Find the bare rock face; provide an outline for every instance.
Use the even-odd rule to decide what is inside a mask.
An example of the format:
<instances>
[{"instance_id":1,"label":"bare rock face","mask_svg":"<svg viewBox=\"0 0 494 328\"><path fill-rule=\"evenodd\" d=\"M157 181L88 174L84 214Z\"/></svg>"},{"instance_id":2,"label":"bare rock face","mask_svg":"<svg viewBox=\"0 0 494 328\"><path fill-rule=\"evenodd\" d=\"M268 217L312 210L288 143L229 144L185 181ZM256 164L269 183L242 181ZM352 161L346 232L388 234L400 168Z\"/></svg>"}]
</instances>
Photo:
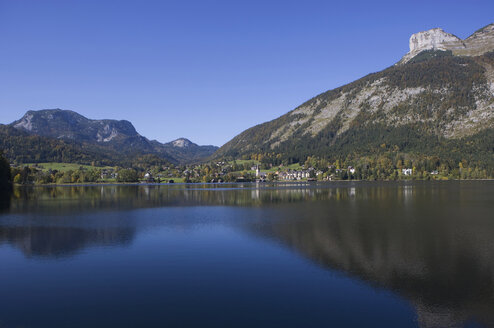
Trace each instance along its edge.
<instances>
[{"instance_id":1,"label":"bare rock face","mask_svg":"<svg viewBox=\"0 0 494 328\"><path fill-rule=\"evenodd\" d=\"M176 147L182 148L189 147L192 143L191 141L185 138L180 138L173 141L172 142L173 146Z\"/></svg>"},{"instance_id":2,"label":"bare rock face","mask_svg":"<svg viewBox=\"0 0 494 328\"><path fill-rule=\"evenodd\" d=\"M410 46L410 52L420 52L426 50L448 50L452 48L464 48L465 46L461 39L451 34L445 32L440 28L437 28L426 31L417 33L412 35L409 42Z\"/></svg>"},{"instance_id":3,"label":"bare rock face","mask_svg":"<svg viewBox=\"0 0 494 328\"><path fill-rule=\"evenodd\" d=\"M467 48L463 51L458 52L458 55L470 55L475 56L480 55L486 52L492 51L494 48L494 24L491 24L479 30L473 34L465 40L466 47Z\"/></svg>"},{"instance_id":4,"label":"bare rock face","mask_svg":"<svg viewBox=\"0 0 494 328\"><path fill-rule=\"evenodd\" d=\"M119 121L115 120L91 120L73 111L57 109L46 109L37 111L29 111L19 120L10 124L17 129L23 130L32 134L59 139L74 140L86 142L106 143L111 141L118 137L140 137L131 123L124 120Z\"/></svg>"},{"instance_id":5,"label":"bare rock face","mask_svg":"<svg viewBox=\"0 0 494 328\"><path fill-rule=\"evenodd\" d=\"M452 51L453 55L462 56L478 56L490 51L494 48L494 24L491 24L479 30L466 39L463 40L456 36L446 32L440 28L436 28L426 31L413 34L410 38L409 44L410 50L402 59L398 64L403 64L409 61L421 52L428 50L433 50Z\"/></svg>"}]
</instances>

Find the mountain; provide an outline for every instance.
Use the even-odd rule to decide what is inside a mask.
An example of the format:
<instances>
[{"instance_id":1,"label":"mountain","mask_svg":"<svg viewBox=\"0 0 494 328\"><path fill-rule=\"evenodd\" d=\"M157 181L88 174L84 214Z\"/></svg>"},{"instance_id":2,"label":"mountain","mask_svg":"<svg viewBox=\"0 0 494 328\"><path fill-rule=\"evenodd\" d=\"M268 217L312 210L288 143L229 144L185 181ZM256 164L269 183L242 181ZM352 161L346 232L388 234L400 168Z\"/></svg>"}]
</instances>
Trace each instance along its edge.
<instances>
[{"instance_id":1,"label":"mountain","mask_svg":"<svg viewBox=\"0 0 494 328\"><path fill-rule=\"evenodd\" d=\"M215 154L216 158L227 157L238 158L261 154L265 157L276 157L291 161L303 161L308 156L344 158L395 152L406 154L439 155L453 160L470 159L494 164L493 148L494 136L494 23L479 30L464 41L439 29L413 34L410 39L410 51L396 64L380 72L370 74L354 82L316 96L281 117L246 130L221 147Z\"/></svg>"},{"instance_id":2,"label":"mountain","mask_svg":"<svg viewBox=\"0 0 494 328\"><path fill-rule=\"evenodd\" d=\"M140 136L130 122L124 120L120 121L114 120L91 120L73 111L57 109L46 109L37 111L28 111L21 119L9 124L15 128L26 131L32 134L60 139L74 140L88 142L110 143L117 140L140 137Z\"/></svg>"},{"instance_id":3,"label":"mountain","mask_svg":"<svg viewBox=\"0 0 494 328\"><path fill-rule=\"evenodd\" d=\"M174 159L180 163L189 163L198 162L207 158L211 156L218 148L217 146L207 145L200 146L196 144L185 138L180 138L175 140L168 143L163 144L160 146L163 152L174 158ZM152 141L155 143L157 141Z\"/></svg>"},{"instance_id":4,"label":"mountain","mask_svg":"<svg viewBox=\"0 0 494 328\"><path fill-rule=\"evenodd\" d=\"M7 151L7 156L23 161L37 161L36 149L23 147L26 143L33 145L33 140L39 149L44 149L45 161L54 161L55 154L46 154L50 148L65 148L68 153L81 155L85 158L96 158L100 161L117 163L125 157L134 157L140 155L151 155L169 162L182 164L201 160L211 155L218 148L214 146L199 146L186 139L180 139L164 144L154 140L152 141L140 135L129 121L104 119L100 120L89 119L73 111L57 109L46 109L35 111L29 111L20 119L0 128L1 142L0 146ZM16 140L7 144L6 140Z\"/></svg>"},{"instance_id":5,"label":"mountain","mask_svg":"<svg viewBox=\"0 0 494 328\"><path fill-rule=\"evenodd\" d=\"M134 127L129 121L121 120L122 121L103 119L105 120L95 120L89 119L73 111L57 109L45 109L37 111L29 111L19 120L13 122L9 125L28 134L77 142L103 145L109 148L126 152L133 152L137 150L141 152L153 152L154 148L147 139L138 134Z\"/></svg>"},{"instance_id":6,"label":"mountain","mask_svg":"<svg viewBox=\"0 0 494 328\"><path fill-rule=\"evenodd\" d=\"M94 145L90 145L73 141L69 142L61 139L52 138L31 134L8 125L0 125L0 148L8 160L12 162L24 163L45 162L71 162L85 164L89 164L93 162L103 165L116 165L117 162L122 162L124 166L128 163L115 151Z\"/></svg>"},{"instance_id":7,"label":"mountain","mask_svg":"<svg viewBox=\"0 0 494 328\"><path fill-rule=\"evenodd\" d=\"M477 31L465 40L463 40L456 36L446 32L440 28L435 28L430 30L417 33L412 35L409 42L410 51L403 58L399 63L405 63L423 51L428 50L435 50L450 51L457 56L479 56L494 49L494 37L493 39L494 24L491 24Z\"/></svg>"}]
</instances>

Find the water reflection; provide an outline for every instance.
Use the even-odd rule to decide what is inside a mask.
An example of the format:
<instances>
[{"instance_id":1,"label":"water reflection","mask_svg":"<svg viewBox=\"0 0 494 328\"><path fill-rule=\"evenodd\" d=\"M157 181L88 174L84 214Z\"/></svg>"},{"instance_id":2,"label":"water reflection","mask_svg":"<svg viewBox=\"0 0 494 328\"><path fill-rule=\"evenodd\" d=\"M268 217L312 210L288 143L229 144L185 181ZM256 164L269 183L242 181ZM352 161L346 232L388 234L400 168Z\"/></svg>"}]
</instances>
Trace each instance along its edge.
<instances>
[{"instance_id":1,"label":"water reflection","mask_svg":"<svg viewBox=\"0 0 494 328\"><path fill-rule=\"evenodd\" d=\"M280 220L264 220L245 226L249 231L280 241L295 251L323 266L366 281L374 285L392 290L409 300L415 305L420 327L462 327L474 321L494 327L494 241L492 237L494 230L493 210L494 184L467 183L441 186L411 185L395 188L348 188L348 194L336 189L325 201L313 203L309 206L289 206L283 209Z\"/></svg>"},{"instance_id":2,"label":"water reflection","mask_svg":"<svg viewBox=\"0 0 494 328\"><path fill-rule=\"evenodd\" d=\"M165 219L155 221L133 220L118 221L119 213L129 209L192 206L235 206L249 211L263 209L248 219L240 220L230 217L222 218L220 223L253 235L270 239L326 268L363 280L372 285L392 290L414 304L420 327L461 327L470 322L479 322L488 326L494 325L494 223L492 219L494 192L494 184L487 182L454 183L381 184L361 183L347 183L324 185L287 185L279 187L247 185L239 189L238 185L214 187L194 186L132 186L19 188L14 190L8 215L0 216L0 240L22 250L26 256L71 256L86 247L100 245L129 245L140 229L147 225L156 224L166 225L177 224ZM84 213L106 213L88 223L84 221Z\"/></svg>"},{"instance_id":3,"label":"water reflection","mask_svg":"<svg viewBox=\"0 0 494 328\"><path fill-rule=\"evenodd\" d=\"M0 214L6 212L10 209L11 193L9 192L0 192Z\"/></svg>"},{"instance_id":4,"label":"water reflection","mask_svg":"<svg viewBox=\"0 0 494 328\"><path fill-rule=\"evenodd\" d=\"M316 194L323 198L324 191L314 189L307 189L305 185L290 185L277 189L270 186L259 189L255 184L218 186L194 185L161 186L157 185L138 185L31 187L16 187L11 199L3 211L11 214L0 218L0 243L8 243L22 251L25 256L61 257L75 255L86 247L108 245L126 245L132 241L137 230L151 224L157 224L141 219L120 219L126 210L132 210L141 208L230 205L235 206L260 206L264 204L299 202L313 199ZM172 224L172 220L168 220L159 224ZM183 222L173 224L188 224Z\"/></svg>"},{"instance_id":5,"label":"water reflection","mask_svg":"<svg viewBox=\"0 0 494 328\"><path fill-rule=\"evenodd\" d=\"M326 197L326 191L307 184L292 184L277 186L269 185L257 186L253 184L237 185L225 185L181 185L171 186L149 185L127 185L51 187L27 187L14 189L11 213L46 213L54 215L61 215L93 211L110 210L119 210L154 207L173 206L215 205L256 206L281 202L298 202Z\"/></svg>"},{"instance_id":6,"label":"water reflection","mask_svg":"<svg viewBox=\"0 0 494 328\"><path fill-rule=\"evenodd\" d=\"M97 246L105 246L116 245L123 246L131 243L135 234L135 229L129 228L102 228L98 229L71 227L26 226L8 226L0 228L0 243L7 242L21 250L26 257L65 257L77 254L86 247Z\"/></svg>"}]
</instances>

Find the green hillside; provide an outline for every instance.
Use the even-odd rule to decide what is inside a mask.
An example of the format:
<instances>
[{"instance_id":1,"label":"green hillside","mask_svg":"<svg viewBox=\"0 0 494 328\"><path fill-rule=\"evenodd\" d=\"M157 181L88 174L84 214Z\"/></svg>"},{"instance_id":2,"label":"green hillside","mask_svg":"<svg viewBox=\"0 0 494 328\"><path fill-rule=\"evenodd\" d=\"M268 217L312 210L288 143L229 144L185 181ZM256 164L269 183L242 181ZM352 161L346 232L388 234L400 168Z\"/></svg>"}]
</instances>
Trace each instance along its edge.
<instances>
[{"instance_id":1,"label":"green hillside","mask_svg":"<svg viewBox=\"0 0 494 328\"><path fill-rule=\"evenodd\" d=\"M455 163L464 160L486 167L494 168L494 121L492 117L494 100L490 87L494 65L494 51L475 57L455 57L448 52L428 51L422 53L406 64L393 66L380 72L371 74L349 84L317 96L281 117L246 130L219 149L214 156L218 158L248 158L261 156L267 162L303 162L309 156L333 159L356 159L363 156L385 155L390 158L422 158L428 156L437 156L443 161ZM483 119L468 120L472 117L479 117Z\"/></svg>"}]
</instances>

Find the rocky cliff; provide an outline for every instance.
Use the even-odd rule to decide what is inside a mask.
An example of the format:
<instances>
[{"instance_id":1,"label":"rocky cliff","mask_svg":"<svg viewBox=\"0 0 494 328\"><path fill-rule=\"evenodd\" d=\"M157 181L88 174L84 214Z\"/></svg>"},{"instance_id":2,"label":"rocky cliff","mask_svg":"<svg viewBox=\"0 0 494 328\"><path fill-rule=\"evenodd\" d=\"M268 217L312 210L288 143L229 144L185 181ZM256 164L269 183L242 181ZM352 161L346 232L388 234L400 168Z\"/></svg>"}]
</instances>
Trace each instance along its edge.
<instances>
[{"instance_id":1,"label":"rocky cliff","mask_svg":"<svg viewBox=\"0 0 494 328\"><path fill-rule=\"evenodd\" d=\"M463 40L456 36L446 32L440 28L435 28L430 30L417 33L412 35L409 42L410 50L402 59L400 62L401 64L405 63L425 50L433 50L452 51L453 55L464 56L479 56L494 49L494 24L491 24L477 31L465 40Z\"/></svg>"},{"instance_id":2,"label":"rocky cliff","mask_svg":"<svg viewBox=\"0 0 494 328\"><path fill-rule=\"evenodd\" d=\"M129 121L121 120L95 120L89 119L73 111L57 109L47 109L37 111L29 110L21 119L9 124L17 129L23 130L29 133L53 138L71 140L99 143L109 143L126 138L137 138L141 137Z\"/></svg>"}]
</instances>

